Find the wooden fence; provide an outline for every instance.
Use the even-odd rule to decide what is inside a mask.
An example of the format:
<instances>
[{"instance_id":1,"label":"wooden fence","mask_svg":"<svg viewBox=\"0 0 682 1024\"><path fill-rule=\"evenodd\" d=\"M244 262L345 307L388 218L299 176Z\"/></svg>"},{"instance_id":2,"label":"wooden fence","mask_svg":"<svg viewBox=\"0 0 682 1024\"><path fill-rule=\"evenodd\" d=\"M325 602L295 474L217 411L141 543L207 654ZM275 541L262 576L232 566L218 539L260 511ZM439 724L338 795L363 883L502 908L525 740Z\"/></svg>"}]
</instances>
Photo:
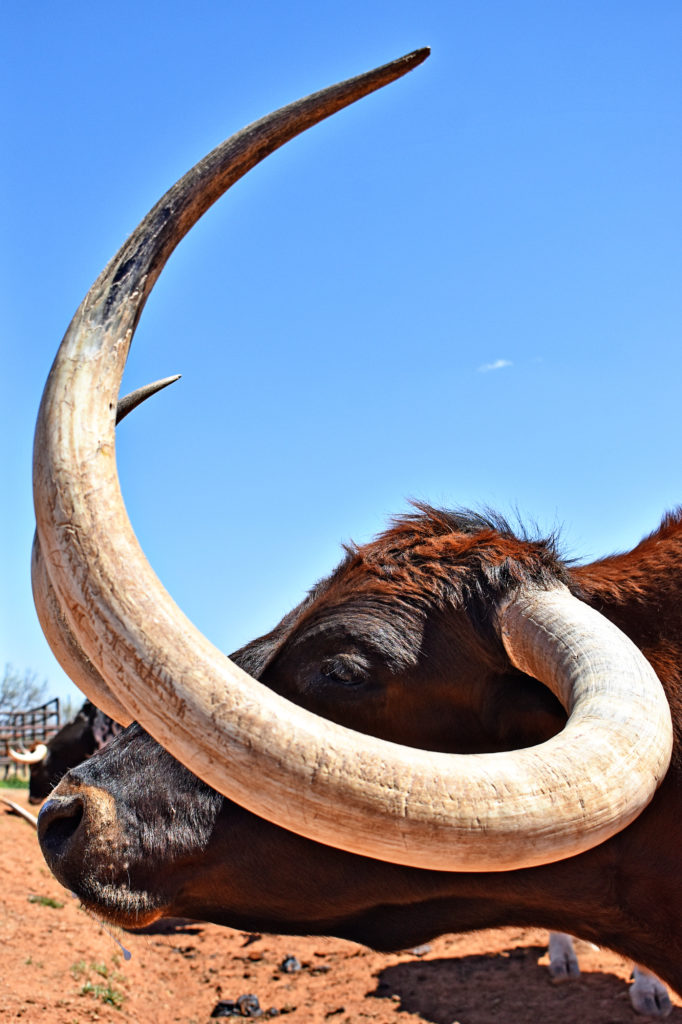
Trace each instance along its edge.
<instances>
[{"instance_id":1,"label":"wooden fence","mask_svg":"<svg viewBox=\"0 0 682 1024\"><path fill-rule=\"evenodd\" d=\"M17 765L9 756L9 747L19 750L30 750L37 743L46 743L59 730L61 722L59 698L55 698L38 707L15 711L0 711L0 778L6 778L11 774L27 775L26 766Z\"/></svg>"}]
</instances>

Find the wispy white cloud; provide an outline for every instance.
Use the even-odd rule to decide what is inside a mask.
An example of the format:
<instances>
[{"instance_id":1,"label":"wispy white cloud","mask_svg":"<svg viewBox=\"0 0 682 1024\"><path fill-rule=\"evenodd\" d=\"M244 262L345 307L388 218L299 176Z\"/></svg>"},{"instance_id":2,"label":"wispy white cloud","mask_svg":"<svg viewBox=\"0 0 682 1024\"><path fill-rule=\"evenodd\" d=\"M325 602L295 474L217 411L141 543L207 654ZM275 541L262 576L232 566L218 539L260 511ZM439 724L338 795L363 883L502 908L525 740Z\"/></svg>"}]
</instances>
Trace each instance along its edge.
<instances>
[{"instance_id":1,"label":"wispy white cloud","mask_svg":"<svg viewBox=\"0 0 682 1024\"><path fill-rule=\"evenodd\" d=\"M509 367L513 365L511 361L504 359L499 359L493 362L484 364L478 367L478 372L485 373L498 370Z\"/></svg>"}]
</instances>

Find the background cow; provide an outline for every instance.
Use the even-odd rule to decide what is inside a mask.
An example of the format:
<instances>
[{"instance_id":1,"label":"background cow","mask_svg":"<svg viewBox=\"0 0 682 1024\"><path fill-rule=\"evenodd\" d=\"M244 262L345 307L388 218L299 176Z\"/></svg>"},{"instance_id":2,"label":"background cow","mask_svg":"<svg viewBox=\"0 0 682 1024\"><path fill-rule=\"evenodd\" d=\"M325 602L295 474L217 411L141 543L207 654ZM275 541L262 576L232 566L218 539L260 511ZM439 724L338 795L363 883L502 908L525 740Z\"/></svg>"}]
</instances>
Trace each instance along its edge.
<instances>
[{"instance_id":1,"label":"background cow","mask_svg":"<svg viewBox=\"0 0 682 1024\"><path fill-rule=\"evenodd\" d=\"M46 744L39 744L30 752L10 750L10 754L15 762L30 765L29 800L33 805L42 802L65 774L108 743L110 739L121 731L121 727L110 717L86 700L73 720L64 725Z\"/></svg>"}]
</instances>

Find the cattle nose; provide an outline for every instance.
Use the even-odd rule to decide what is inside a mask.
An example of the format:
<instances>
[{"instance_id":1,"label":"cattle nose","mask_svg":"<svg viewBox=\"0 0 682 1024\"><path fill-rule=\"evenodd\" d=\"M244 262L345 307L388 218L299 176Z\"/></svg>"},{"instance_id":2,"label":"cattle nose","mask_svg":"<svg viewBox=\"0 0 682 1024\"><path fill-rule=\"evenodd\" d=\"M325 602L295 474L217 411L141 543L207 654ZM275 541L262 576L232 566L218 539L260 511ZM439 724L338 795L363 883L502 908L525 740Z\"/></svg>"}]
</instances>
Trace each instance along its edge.
<instances>
[{"instance_id":1,"label":"cattle nose","mask_svg":"<svg viewBox=\"0 0 682 1024\"><path fill-rule=\"evenodd\" d=\"M52 797L43 806L38 817L38 837L44 855L49 862L62 859L66 854L81 823L84 812L84 800L79 794L65 797Z\"/></svg>"}]
</instances>

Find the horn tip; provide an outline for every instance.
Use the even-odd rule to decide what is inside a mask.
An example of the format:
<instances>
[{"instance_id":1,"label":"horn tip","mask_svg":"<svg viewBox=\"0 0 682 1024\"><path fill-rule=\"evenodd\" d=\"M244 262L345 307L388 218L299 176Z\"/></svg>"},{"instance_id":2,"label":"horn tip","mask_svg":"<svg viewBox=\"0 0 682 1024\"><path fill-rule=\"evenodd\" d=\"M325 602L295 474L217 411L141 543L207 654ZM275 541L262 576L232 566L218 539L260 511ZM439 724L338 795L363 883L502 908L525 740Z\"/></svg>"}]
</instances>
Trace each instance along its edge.
<instances>
[{"instance_id":1,"label":"horn tip","mask_svg":"<svg viewBox=\"0 0 682 1024\"><path fill-rule=\"evenodd\" d=\"M431 48L428 46L413 50L395 61L395 64L403 64L407 65L408 69L412 69L425 61L431 55Z\"/></svg>"}]
</instances>

